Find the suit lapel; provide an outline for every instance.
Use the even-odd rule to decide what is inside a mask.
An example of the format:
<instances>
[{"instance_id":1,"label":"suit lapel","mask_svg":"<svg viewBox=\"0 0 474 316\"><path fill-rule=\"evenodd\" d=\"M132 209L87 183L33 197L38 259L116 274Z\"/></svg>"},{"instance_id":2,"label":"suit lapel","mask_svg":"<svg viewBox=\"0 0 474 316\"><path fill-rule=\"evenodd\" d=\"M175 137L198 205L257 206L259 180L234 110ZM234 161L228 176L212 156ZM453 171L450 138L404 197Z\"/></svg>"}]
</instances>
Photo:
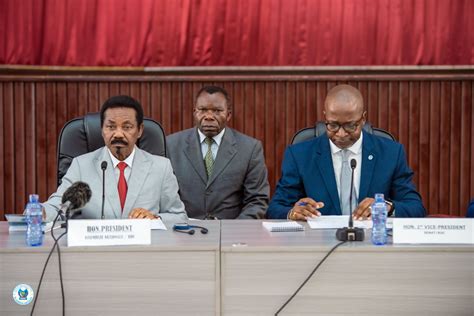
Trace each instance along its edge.
<instances>
[{"instance_id":1,"label":"suit lapel","mask_svg":"<svg viewBox=\"0 0 474 316\"><path fill-rule=\"evenodd\" d=\"M135 148L135 154L133 164L130 176L128 180L128 186L127 195L124 207L123 214L124 217L127 218L129 213L132 209L140 193L148 175L151 167L151 163L139 148Z\"/></svg>"},{"instance_id":2,"label":"suit lapel","mask_svg":"<svg viewBox=\"0 0 474 316\"><path fill-rule=\"evenodd\" d=\"M340 207L340 203L335 176L332 158L331 151L329 144L329 139L326 137L322 137L319 142L317 147L316 145L316 160L314 163L318 165L319 170L321 174L327 190L333 203L336 210L339 214L342 214Z\"/></svg>"},{"instance_id":3,"label":"suit lapel","mask_svg":"<svg viewBox=\"0 0 474 316\"><path fill-rule=\"evenodd\" d=\"M234 135L231 129L227 127L223 136L221 144L220 144L210 179L207 183L207 187L209 187L226 167L230 162L233 158L237 152L235 147L236 143Z\"/></svg>"},{"instance_id":4,"label":"suit lapel","mask_svg":"<svg viewBox=\"0 0 474 316\"><path fill-rule=\"evenodd\" d=\"M362 164L359 194L359 201L366 197L368 193L368 189L372 180L375 164L377 157L372 139L369 134L364 132L363 139L363 143L362 156L361 158Z\"/></svg>"},{"instance_id":5,"label":"suit lapel","mask_svg":"<svg viewBox=\"0 0 474 316\"><path fill-rule=\"evenodd\" d=\"M189 133L186 142L186 146L183 150L186 157L191 165L195 171L200 177L204 184L208 183L207 182L207 176L205 168L204 162L201 151L201 146L199 142L198 133L196 128Z\"/></svg>"},{"instance_id":6,"label":"suit lapel","mask_svg":"<svg viewBox=\"0 0 474 316\"><path fill-rule=\"evenodd\" d=\"M109 208L106 203L111 206L111 212L115 219L121 218L121 210L120 203L117 186L117 181L114 172L114 167L107 149L106 147L103 147L102 153L99 155L97 160L95 164L96 166L96 170L100 180L101 185L102 183L102 176L101 161L107 161L107 168L105 172L105 190L106 204L104 207L105 213ZM93 194L100 194L102 197L102 190L99 192L93 192Z\"/></svg>"}]
</instances>

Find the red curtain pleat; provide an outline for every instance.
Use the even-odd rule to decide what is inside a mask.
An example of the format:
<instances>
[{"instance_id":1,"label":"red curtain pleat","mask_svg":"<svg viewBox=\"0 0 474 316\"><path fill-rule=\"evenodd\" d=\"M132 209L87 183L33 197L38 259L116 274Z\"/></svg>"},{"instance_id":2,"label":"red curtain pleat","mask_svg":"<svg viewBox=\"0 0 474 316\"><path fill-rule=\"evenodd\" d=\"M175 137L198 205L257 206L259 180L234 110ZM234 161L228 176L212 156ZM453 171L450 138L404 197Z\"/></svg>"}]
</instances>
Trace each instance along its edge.
<instances>
[{"instance_id":1,"label":"red curtain pleat","mask_svg":"<svg viewBox=\"0 0 474 316\"><path fill-rule=\"evenodd\" d=\"M93 66L271 66L353 65L462 65L474 63L474 1L466 0L236 0L31 0L0 0L0 63L26 65Z\"/></svg>"}]
</instances>

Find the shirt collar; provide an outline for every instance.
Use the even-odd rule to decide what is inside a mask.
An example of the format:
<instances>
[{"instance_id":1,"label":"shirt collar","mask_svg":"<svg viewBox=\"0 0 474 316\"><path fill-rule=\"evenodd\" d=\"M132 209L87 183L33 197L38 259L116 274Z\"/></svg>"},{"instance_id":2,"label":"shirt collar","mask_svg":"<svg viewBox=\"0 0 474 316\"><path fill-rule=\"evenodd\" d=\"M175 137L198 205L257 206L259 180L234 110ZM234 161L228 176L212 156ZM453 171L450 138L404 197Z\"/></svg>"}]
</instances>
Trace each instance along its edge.
<instances>
[{"instance_id":1,"label":"shirt collar","mask_svg":"<svg viewBox=\"0 0 474 316\"><path fill-rule=\"evenodd\" d=\"M217 145L219 147L223 137L225 130L225 128L224 127L220 133L213 137L212 137L214 141ZM198 133L201 145L203 143L206 137L198 128Z\"/></svg>"},{"instance_id":2,"label":"shirt collar","mask_svg":"<svg viewBox=\"0 0 474 316\"><path fill-rule=\"evenodd\" d=\"M359 138L351 147L347 148L350 152L357 155L358 154L361 152L362 146L363 132L361 132L361 134ZM343 150L342 149L338 147L329 139L330 146L331 150L331 152L333 155L338 153Z\"/></svg>"},{"instance_id":3,"label":"shirt collar","mask_svg":"<svg viewBox=\"0 0 474 316\"><path fill-rule=\"evenodd\" d=\"M135 144L134 148L131 153L123 162L124 162L128 165L127 166L131 168L132 166L135 153L136 146ZM107 149L114 167L115 169L117 166L121 161L116 158L111 152L109 148L107 146Z\"/></svg>"}]
</instances>

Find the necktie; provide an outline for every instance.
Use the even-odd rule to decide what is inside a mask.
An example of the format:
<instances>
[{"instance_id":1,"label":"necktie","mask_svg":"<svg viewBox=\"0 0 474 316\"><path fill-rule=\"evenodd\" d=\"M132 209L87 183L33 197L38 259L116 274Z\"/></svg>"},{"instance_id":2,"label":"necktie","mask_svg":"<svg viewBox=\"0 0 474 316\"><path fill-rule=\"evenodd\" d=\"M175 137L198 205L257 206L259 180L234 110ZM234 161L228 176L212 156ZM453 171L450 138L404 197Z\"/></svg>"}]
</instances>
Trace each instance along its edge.
<instances>
[{"instance_id":1,"label":"necktie","mask_svg":"<svg viewBox=\"0 0 474 316\"><path fill-rule=\"evenodd\" d=\"M345 148L342 152L342 160L340 180L340 202L341 210L343 215L349 215L350 209L350 202L351 180L352 172L349 163L349 159L350 151ZM352 200L352 206L353 206L352 210L354 210L357 203L357 198L354 190L353 189Z\"/></svg>"},{"instance_id":2,"label":"necktie","mask_svg":"<svg viewBox=\"0 0 474 316\"><path fill-rule=\"evenodd\" d=\"M118 189L121 207L123 212L123 210L126 198L127 192L128 187L126 182L125 175L124 171L127 166L128 165L124 162L119 162L118 167L120 171L119 179L118 184Z\"/></svg>"},{"instance_id":3,"label":"necktie","mask_svg":"<svg viewBox=\"0 0 474 316\"><path fill-rule=\"evenodd\" d=\"M205 142L208 146L208 148L204 159L205 163L206 170L208 178L209 178L211 174L213 169L214 159L212 153L211 148L213 141L213 139L212 138L206 137Z\"/></svg>"}]
</instances>

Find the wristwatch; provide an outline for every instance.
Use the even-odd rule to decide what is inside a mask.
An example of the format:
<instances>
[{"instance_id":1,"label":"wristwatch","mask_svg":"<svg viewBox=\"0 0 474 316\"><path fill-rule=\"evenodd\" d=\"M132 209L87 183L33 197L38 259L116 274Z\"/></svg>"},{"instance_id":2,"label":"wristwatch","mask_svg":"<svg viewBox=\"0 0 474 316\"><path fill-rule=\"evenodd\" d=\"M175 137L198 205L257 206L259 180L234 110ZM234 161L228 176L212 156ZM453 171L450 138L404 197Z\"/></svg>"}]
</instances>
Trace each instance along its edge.
<instances>
[{"instance_id":1,"label":"wristwatch","mask_svg":"<svg viewBox=\"0 0 474 316\"><path fill-rule=\"evenodd\" d=\"M389 207L390 205L390 209L387 214L388 217L392 216L394 214L395 208L393 201L385 199L385 202Z\"/></svg>"}]
</instances>

